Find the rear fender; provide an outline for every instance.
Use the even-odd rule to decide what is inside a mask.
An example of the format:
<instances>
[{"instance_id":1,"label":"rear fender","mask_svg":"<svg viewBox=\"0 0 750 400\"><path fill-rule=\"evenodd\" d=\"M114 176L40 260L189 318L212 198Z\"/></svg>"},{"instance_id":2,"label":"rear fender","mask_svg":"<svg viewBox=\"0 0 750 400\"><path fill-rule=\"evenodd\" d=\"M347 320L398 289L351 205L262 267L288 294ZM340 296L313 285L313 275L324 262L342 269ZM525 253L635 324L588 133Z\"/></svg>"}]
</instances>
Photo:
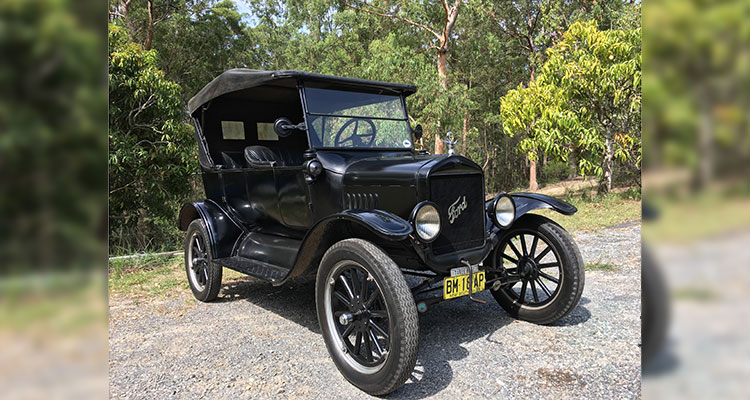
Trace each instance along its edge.
<instances>
[{"instance_id":1,"label":"rear fender","mask_svg":"<svg viewBox=\"0 0 750 400\"><path fill-rule=\"evenodd\" d=\"M232 218L229 213L216 203L210 200L200 202L186 203L181 209L178 220L178 226L180 230L186 231L190 223L194 220L200 218L205 224L213 256L215 259L227 257L231 256L243 232L242 226Z\"/></svg>"},{"instance_id":2,"label":"rear fender","mask_svg":"<svg viewBox=\"0 0 750 400\"><path fill-rule=\"evenodd\" d=\"M304 239L293 268L287 279L293 278L302 275L307 271L316 268L328 248L338 241L354 237L392 241L406 240L413 231L412 225L401 217L381 210L347 210L340 213L332 215L318 222L309 230Z\"/></svg>"}]
</instances>

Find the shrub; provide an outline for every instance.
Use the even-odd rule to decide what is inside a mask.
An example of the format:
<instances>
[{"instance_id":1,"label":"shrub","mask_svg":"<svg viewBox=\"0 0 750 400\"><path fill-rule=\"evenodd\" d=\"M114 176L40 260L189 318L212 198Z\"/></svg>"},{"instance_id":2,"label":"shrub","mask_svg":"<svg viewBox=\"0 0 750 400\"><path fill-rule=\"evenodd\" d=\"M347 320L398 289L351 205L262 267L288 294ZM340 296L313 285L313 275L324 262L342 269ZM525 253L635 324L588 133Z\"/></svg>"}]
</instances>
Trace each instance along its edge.
<instances>
[{"instance_id":1,"label":"shrub","mask_svg":"<svg viewBox=\"0 0 750 400\"><path fill-rule=\"evenodd\" d=\"M540 183L545 184L552 184L567 179L575 173L575 170L565 162L561 161L551 161L542 166L541 170Z\"/></svg>"}]
</instances>

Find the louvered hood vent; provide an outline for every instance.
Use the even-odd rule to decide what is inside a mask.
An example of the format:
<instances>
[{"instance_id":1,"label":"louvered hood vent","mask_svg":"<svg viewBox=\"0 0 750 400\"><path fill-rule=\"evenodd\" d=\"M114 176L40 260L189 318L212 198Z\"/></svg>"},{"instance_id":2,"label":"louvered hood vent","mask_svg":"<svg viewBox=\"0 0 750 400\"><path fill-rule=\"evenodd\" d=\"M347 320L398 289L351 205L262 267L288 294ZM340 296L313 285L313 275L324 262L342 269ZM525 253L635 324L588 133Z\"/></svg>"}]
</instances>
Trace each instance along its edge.
<instances>
[{"instance_id":1,"label":"louvered hood vent","mask_svg":"<svg viewBox=\"0 0 750 400\"><path fill-rule=\"evenodd\" d=\"M379 198L378 194L374 193L346 193L345 198L345 205L346 209L377 209L379 205Z\"/></svg>"}]
</instances>

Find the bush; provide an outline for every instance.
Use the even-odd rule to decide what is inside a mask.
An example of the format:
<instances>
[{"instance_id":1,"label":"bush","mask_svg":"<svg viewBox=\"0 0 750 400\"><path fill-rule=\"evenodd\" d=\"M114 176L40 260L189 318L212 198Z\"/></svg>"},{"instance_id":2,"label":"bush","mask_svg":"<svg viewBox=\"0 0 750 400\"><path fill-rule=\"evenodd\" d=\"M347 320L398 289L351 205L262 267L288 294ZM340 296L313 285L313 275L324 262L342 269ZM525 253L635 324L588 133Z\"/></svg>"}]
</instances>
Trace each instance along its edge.
<instances>
[{"instance_id":1,"label":"bush","mask_svg":"<svg viewBox=\"0 0 750 400\"><path fill-rule=\"evenodd\" d=\"M539 180L541 184L552 184L567 179L575 173L574 168L562 161L551 161L542 166Z\"/></svg>"}]
</instances>

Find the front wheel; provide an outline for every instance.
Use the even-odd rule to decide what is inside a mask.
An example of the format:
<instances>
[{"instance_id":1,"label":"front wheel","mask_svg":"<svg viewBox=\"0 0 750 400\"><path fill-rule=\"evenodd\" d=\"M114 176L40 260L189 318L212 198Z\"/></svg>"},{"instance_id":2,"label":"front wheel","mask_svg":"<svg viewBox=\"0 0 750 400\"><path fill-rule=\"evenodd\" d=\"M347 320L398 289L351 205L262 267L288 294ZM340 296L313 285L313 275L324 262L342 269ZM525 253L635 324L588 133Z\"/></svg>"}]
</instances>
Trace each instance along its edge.
<instances>
[{"instance_id":1,"label":"front wheel","mask_svg":"<svg viewBox=\"0 0 750 400\"><path fill-rule=\"evenodd\" d=\"M316 299L317 315L327 348L337 368L348 381L371 395L384 395L397 389L409 378L416 364L418 348L418 317L413 297L398 267L390 257L370 242L359 239L347 239L334 244L324 255L317 274L316 287Z\"/></svg>"},{"instance_id":2,"label":"front wheel","mask_svg":"<svg viewBox=\"0 0 750 400\"><path fill-rule=\"evenodd\" d=\"M500 278L490 291L499 304L510 314L516 318L540 324L547 324L555 322L570 313L577 305L583 292L584 282L584 264L578 248L568 232L550 219L538 215L528 214L518 221L507 231L503 233L498 245L492 254L496 267L496 271L488 271L487 281L496 278Z\"/></svg>"}]
</instances>

